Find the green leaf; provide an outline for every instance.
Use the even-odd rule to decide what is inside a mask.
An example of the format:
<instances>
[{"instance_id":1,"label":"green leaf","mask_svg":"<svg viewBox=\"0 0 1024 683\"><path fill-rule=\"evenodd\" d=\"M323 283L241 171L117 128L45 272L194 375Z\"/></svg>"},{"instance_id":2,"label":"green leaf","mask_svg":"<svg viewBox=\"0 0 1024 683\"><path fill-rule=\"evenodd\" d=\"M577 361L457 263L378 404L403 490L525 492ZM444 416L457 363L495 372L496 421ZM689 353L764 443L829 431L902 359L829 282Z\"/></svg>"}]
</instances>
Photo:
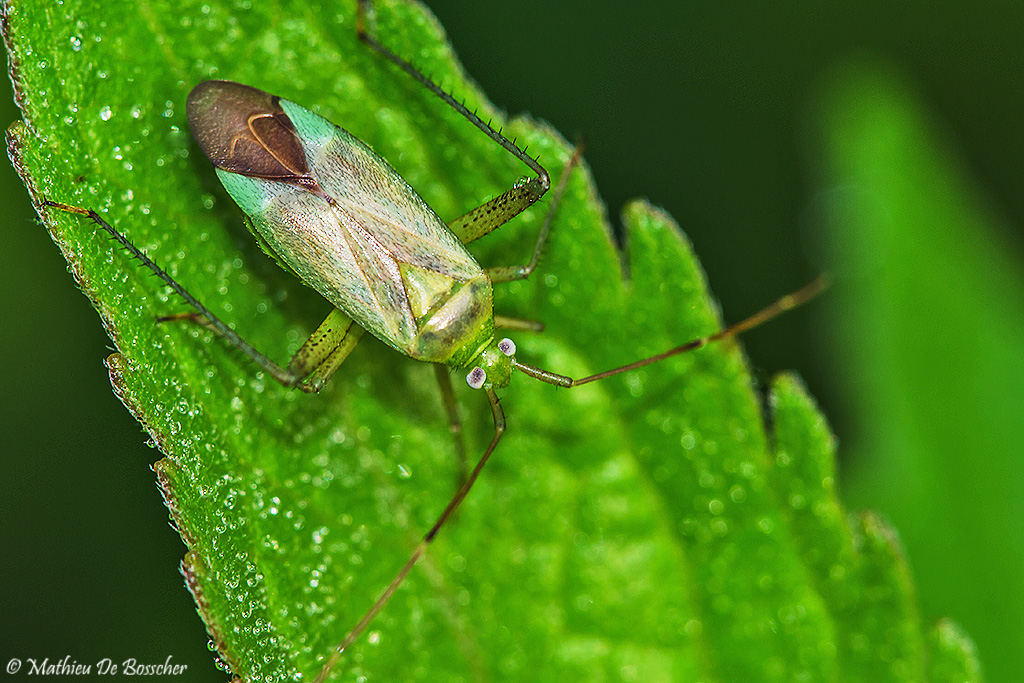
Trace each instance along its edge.
<instances>
[{"instance_id":1,"label":"green leaf","mask_svg":"<svg viewBox=\"0 0 1024 683\"><path fill-rule=\"evenodd\" d=\"M783 376L771 391L776 442L767 436L758 396L737 346L729 341L608 381L566 391L520 378L503 395L509 432L466 503L364 638L344 656L335 680L918 680L931 647L956 654L961 638L926 639L894 533L872 515L847 522L834 493L832 436L797 380ZM453 493L458 464L431 370L367 338L319 397L281 389L202 330L153 322L183 306L85 220L43 211L45 221L119 349L108 361L115 389L165 452L156 472L186 546L185 572L216 647L231 670L245 681L308 680L394 573ZM183 102L192 85L211 76L243 81L310 106L375 146L444 218L455 217L506 188L525 170L507 154L355 39L353 5L251 3L75 4L8 2L4 24L24 121L9 130L8 146L38 208L46 197L98 209L259 349L283 361L330 307L271 263L253 242L185 128ZM649 355L721 327L694 255L672 219L642 202L627 207L628 281L588 174L577 173L560 209L538 278L497 288L496 307L501 313L545 321L545 333L516 335L521 360L578 376ZM434 20L415 3L379 2L373 20L381 39L483 112L504 120L461 73ZM483 265L525 261L545 205L472 246ZM570 155L567 143L544 125L518 118L504 125L557 175ZM481 396L461 386L471 453L479 453L492 433Z\"/></svg>"},{"instance_id":2,"label":"green leaf","mask_svg":"<svg viewBox=\"0 0 1024 683\"><path fill-rule=\"evenodd\" d=\"M915 96L911 83L877 64L857 62L838 72L824 100L826 205L833 220L823 223L825 239L849 276L847 286L835 288L842 317L837 322L836 369L851 389L854 433L849 445L848 495L854 503L879 509L897 524L917 571L923 613L931 618L953 614L974 636L992 680L1018 680L1024 640L1024 535L1024 434L1021 430L1021 387L1024 382L1024 274L1005 220L972 177L960 155Z\"/></svg>"}]
</instances>

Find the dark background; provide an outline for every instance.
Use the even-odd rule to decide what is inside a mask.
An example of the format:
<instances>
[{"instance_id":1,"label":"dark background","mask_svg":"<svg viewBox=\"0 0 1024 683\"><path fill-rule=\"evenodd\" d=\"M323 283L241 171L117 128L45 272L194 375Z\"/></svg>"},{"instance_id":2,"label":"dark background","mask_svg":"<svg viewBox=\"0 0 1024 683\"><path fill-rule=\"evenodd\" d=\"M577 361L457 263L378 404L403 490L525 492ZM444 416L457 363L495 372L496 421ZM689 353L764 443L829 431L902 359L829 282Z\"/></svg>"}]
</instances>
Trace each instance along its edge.
<instances>
[{"instance_id":1,"label":"dark background","mask_svg":"<svg viewBox=\"0 0 1024 683\"><path fill-rule=\"evenodd\" d=\"M914 88L959 153L959 160L1012 230L1007 241L1020 251L1024 211L1024 58L1024 5L1010 1L975 3L876 2L794 3L767 12L720 3L543 2L532 0L498 3L437 0L431 3L468 72L498 106L513 114L528 111L570 136L585 135L588 161L613 219L627 200L640 195L669 210L693 242L728 321L738 319L812 278L824 266L810 254L801 231L819 179L814 175L813 104L838 64L867 55L894 67ZM11 656L94 659L98 656L163 661L167 654L190 666L189 680L225 680L209 664L204 631L176 568L185 548L171 529L148 465L157 459L140 427L112 395L102 359L111 351L98 319L66 271L66 264L31 212L24 189L8 165L0 174L3 231L0 240L0 432L4 587L1 609ZM759 381L784 368L802 375L843 441L856 438L858 426L848 409L850 399L829 368L823 311L839 315L828 298L746 336L744 342ZM5 79L0 96L0 120L6 126L18 117ZM991 668L991 681L1007 670L1005 661Z\"/></svg>"}]
</instances>

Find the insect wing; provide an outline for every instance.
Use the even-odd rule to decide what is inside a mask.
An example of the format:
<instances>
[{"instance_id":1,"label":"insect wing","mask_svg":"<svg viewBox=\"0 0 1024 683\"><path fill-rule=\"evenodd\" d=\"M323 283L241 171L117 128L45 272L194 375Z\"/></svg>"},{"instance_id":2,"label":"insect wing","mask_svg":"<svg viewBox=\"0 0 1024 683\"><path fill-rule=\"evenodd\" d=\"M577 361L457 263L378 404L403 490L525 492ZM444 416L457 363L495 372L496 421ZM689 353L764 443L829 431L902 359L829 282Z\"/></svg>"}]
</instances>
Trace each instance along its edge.
<instances>
[{"instance_id":1,"label":"insect wing","mask_svg":"<svg viewBox=\"0 0 1024 683\"><path fill-rule=\"evenodd\" d=\"M297 275L372 334L407 355L413 351L418 330L416 317L436 301L446 298L456 283L470 280L482 273L478 264L432 210L392 168L356 137L306 109L286 100L278 100L303 146L310 176L321 189L315 193L304 185L217 169L223 184L252 222L266 246ZM410 273L419 273L415 283L406 281ZM424 281L430 282L430 290L424 293ZM424 279L422 273L433 273L434 277Z\"/></svg>"},{"instance_id":2,"label":"insect wing","mask_svg":"<svg viewBox=\"0 0 1024 683\"><path fill-rule=\"evenodd\" d=\"M303 144L311 174L341 210L350 215L400 262L437 272L461 280L469 280L482 272L478 264L445 224L407 182L383 159L356 137L300 105L281 99L280 104L291 120Z\"/></svg>"},{"instance_id":3,"label":"insect wing","mask_svg":"<svg viewBox=\"0 0 1024 683\"><path fill-rule=\"evenodd\" d=\"M229 193L249 216L253 227L276 258L283 262L306 283L347 314L358 324L372 334L400 351L405 352L416 332L416 323L410 311L397 264L384 248L362 231L353 219L304 189L288 184L218 170L218 174Z\"/></svg>"}]
</instances>

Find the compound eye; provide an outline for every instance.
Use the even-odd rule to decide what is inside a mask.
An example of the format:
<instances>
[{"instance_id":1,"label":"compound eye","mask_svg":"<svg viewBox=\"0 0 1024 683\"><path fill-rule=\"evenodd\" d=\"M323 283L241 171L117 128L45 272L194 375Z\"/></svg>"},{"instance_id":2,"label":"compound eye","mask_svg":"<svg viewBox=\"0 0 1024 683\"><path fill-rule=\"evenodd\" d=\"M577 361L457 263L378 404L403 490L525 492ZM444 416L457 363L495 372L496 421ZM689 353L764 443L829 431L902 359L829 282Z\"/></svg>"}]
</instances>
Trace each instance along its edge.
<instances>
[{"instance_id":1,"label":"compound eye","mask_svg":"<svg viewBox=\"0 0 1024 683\"><path fill-rule=\"evenodd\" d=\"M480 389L484 384L486 380L486 373L481 367L477 366L472 369L468 374L466 378L467 384L474 389Z\"/></svg>"},{"instance_id":2,"label":"compound eye","mask_svg":"<svg viewBox=\"0 0 1024 683\"><path fill-rule=\"evenodd\" d=\"M511 339L505 338L498 343L498 349L505 355L511 357L516 353L516 347L514 343Z\"/></svg>"}]
</instances>

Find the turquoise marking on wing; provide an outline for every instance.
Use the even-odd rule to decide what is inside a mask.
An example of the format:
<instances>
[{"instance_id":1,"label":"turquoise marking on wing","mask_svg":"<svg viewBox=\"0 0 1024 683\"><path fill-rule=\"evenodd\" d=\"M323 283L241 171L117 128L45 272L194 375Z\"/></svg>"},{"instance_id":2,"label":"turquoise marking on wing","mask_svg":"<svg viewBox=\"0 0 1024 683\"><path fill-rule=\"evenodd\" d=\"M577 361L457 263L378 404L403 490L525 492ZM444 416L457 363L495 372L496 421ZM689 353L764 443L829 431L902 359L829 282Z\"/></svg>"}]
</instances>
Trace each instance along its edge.
<instances>
[{"instance_id":1,"label":"turquoise marking on wing","mask_svg":"<svg viewBox=\"0 0 1024 683\"><path fill-rule=\"evenodd\" d=\"M215 168L216 173L228 193L243 212L251 218L262 213L273 196L274 188L269 186L275 186L281 184L265 181L255 182L256 179Z\"/></svg>"}]
</instances>

